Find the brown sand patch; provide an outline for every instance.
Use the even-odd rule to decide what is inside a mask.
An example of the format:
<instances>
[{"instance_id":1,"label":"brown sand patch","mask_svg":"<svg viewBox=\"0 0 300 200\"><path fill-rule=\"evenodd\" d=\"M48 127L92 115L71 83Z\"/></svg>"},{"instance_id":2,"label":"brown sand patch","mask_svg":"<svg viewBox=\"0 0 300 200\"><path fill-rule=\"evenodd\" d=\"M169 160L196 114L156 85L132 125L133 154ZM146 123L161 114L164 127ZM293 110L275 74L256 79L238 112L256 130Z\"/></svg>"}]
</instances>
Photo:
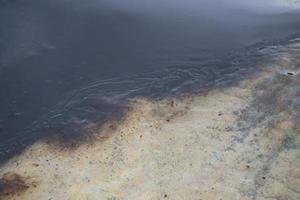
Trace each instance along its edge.
<instances>
[{"instance_id":1,"label":"brown sand patch","mask_svg":"<svg viewBox=\"0 0 300 200\"><path fill-rule=\"evenodd\" d=\"M19 196L26 191L31 187L37 187L37 183L34 181L30 181L31 178L22 176L16 173L10 172L6 172L8 173L3 174L1 178L0 179L0 198L3 199L7 198L11 198L11 196Z\"/></svg>"}]
</instances>

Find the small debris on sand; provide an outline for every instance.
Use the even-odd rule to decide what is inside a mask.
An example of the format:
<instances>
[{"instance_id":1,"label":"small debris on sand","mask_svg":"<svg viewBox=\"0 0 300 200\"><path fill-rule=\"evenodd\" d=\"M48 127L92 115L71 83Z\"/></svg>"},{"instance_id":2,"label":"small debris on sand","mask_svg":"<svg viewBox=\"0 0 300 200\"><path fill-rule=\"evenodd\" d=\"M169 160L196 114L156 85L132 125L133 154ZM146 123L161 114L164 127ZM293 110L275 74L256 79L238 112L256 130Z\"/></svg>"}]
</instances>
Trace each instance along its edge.
<instances>
[{"instance_id":1,"label":"small debris on sand","mask_svg":"<svg viewBox=\"0 0 300 200\"><path fill-rule=\"evenodd\" d=\"M24 151L1 166L0 177L0 199L46 199L117 199L145 200L160 199L221 199L225 200L240 199L300 199L300 126L299 103L292 100L299 99L300 78L295 74L293 79L278 71L297 71L296 66L300 66L300 50L294 45L291 52L286 50L278 55L257 73L236 85L225 88L216 88L204 94L196 94L180 99L169 99L151 100L143 98L129 100L130 108L123 119L117 123L109 122L94 134L94 139L75 148L65 149L43 141L38 141ZM26 178L18 174L25 174L38 180L33 192ZM274 62L279 67L271 67Z\"/></svg>"}]
</instances>

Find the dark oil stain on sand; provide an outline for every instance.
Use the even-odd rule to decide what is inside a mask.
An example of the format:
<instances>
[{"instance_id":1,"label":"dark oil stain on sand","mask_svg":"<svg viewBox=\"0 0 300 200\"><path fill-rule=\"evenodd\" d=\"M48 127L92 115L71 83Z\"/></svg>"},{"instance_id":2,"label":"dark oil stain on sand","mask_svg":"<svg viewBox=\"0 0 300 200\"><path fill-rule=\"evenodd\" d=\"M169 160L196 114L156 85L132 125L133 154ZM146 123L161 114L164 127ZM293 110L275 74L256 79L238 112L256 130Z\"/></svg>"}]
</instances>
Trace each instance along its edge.
<instances>
[{"instance_id":1,"label":"dark oil stain on sand","mask_svg":"<svg viewBox=\"0 0 300 200\"><path fill-rule=\"evenodd\" d=\"M152 1L152 3L132 0L120 1L92 0L87 2L82 0L47 1L27 0L0 0L0 160L4 161L39 139L46 138L60 141L62 146L73 147L86 140L94 128L86 128L95 123L97 128L107 120L120 120L123 113L130 109L126 103L127 99L138 96L153 98L170 95L176 96L185 91L200 91L215 87L225 86L238 81L246 75L254 71L256 63L266 58L268 53L261 53L265 45L276 44L299 32L300 14L297 10L289 10L254 1L255 6L239 4L233 0L224 3L203 0L198 3L191 1L184 3L177 1Z\"/></svg>"},{"instance_id":2,"label":"dark oil stain on sand","mask_svg":"<svg viewBox=\"0 0 300 200\"><path fill-rule=\"evenodd\" d=\"M31 185L30 185L27 183L26 182L28 178L27 177L23 177L18 174L14 173L7 173L3 175L0 180L0 199L10 195L18 195L27 190ZM36 187L35 183L34 185L33 183L34 187Z\"/></svg>"}]
</instances>

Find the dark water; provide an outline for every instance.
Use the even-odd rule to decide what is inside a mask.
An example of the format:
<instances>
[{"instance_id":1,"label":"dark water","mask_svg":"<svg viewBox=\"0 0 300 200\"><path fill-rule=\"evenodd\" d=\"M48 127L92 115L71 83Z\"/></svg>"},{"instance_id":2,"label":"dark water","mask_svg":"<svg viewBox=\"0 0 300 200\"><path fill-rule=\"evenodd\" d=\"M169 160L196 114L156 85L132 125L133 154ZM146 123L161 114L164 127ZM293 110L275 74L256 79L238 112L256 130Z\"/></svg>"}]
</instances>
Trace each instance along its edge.
<instances>
[{"instance_id":1,"label":"dark water","mask_svg":"<svg viewBox=\"0 0 300 200\"><path fill-rule=\"evenodd\" d=\"M175 95L181 92L224 85L238 80L241 76L254 70L254 65L261 57L256 53L267 44L276 44L300 31L300 11L271 6L270 2L255 1L244 5L232 0L225 3L216 0L210 1L205 0L197 1L190 0L185 3L178 1L141 1L131 0L119 1L93 0L87 1L77 0L0 0L0 150L4 158L16 152L36 139L53 133L77 139L87 123L101 123L109 117L117 115L122 109L122 105L127 98L135 96L147 96L154 97L168 95Z\"/></svg>"}]
</instances>

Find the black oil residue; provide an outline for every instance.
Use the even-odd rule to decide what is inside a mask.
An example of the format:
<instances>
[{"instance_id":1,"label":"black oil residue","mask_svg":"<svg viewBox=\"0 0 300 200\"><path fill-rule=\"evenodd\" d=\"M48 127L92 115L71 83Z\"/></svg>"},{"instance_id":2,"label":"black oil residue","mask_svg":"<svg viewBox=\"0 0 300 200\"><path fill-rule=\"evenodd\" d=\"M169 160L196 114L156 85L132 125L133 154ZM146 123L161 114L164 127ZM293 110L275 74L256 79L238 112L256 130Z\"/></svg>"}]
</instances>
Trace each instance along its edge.
<instances>
[{"instance_id":1,"label":"black oil residue","mask_svg":"<svg viewBox=\"0 0 300 200\"><path fill-rule=\"evenodd\" d=\"M224 3L203 0L196 4L191 1L183 4L178 1L157 2L146 4L135 1L87 1L77 0L72 1L0 0L0 7L0 160L4 160L19 152L28 145L39 139L54 136L64 145L85 140L93 131L86 127L92 123L99 127L107 121L122 118L122 114L128 110L127 101L131 97L145 96L149 98L156 98L169 95L177 96L187 92L202 92L214 87L224 87L235 83L257 69L256 64L267 58L269 54L276 53L276 44L299 31L300 15L297 10L289 11L275 7L271 9L269 3L252 6L239 4L235 1ZM272 43L274 48L264 48ZM264 7L269 11L262 12ZM291 71L286 75L293 76Z\"/></svg>"}]
</instances>

